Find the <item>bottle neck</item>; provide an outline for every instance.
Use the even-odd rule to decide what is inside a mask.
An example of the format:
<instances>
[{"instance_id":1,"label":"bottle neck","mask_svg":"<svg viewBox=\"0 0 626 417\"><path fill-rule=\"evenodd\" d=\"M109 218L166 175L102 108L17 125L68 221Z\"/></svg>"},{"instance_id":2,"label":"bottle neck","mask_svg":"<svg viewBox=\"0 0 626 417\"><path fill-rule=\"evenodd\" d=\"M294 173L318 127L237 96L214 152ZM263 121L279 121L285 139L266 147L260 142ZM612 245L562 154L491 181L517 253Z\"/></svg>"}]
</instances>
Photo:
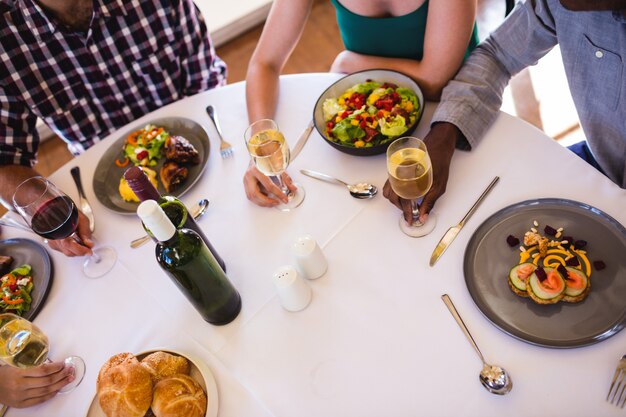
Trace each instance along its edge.
<instances>
[{"instance_id":1,"label":"bottle neck","mask_svg":"<svg viewBox=\"0 0 626 417\"><path fill-rule=\"evenodd\" d=\"M176 234L176 228L156 201L152 200L148 200L141 203L137 209L137 213L145 225L152 233L152 234L158 241L163 242L170 240Z\"/></svg>"},{"instance_id":2,"label":"bottle neck","mask_svg":"<svg viewBox=\"0 0 626 417\"><path fill-rule=\"evenodd\" d=\"M129 186L141 202L142 201L151 200L158 201L161 196L158 191L150 181L146 174L143 172L141 168L135 166L128 169L124 174L124 176Z\"/></svg>"}]
</instances>

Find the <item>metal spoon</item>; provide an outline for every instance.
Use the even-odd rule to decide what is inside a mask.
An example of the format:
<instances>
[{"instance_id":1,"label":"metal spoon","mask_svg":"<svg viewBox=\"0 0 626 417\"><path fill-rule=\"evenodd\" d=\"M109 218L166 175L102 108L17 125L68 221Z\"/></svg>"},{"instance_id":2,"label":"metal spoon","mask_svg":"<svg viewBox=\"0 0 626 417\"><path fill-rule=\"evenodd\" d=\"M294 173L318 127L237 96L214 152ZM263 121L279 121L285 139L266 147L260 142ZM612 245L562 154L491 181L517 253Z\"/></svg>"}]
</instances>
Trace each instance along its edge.
<instances>
[{"instance_id":1,"label":"metal spoon","mask_svg":"<svg viewBox=\"0 0 626 417\"><path fill-rule=\"evenodd\" d=\"M303 169L300 170L301 173L310 177L329 182L341 184L347 187L350 193L354 198L361 199L368 199L374 197L377 193L377 187L371 184L367 183L349 184L343 181L325 174L314 171Z\"/></svg>"},{"instance_id":2,"label":"metal spoon","mask_svg":"<svg viewBox=\"0 0 626 417\"><path fill-rule=\"evenodd\" d=\"M505 395L512 389L512 381L510 376L502 367L488 364L485 360L477 345L448 295L442 295L442 299L455 319L457 323L478 354L483 364L483 368L480 373L479 379L482 384L489 392L500 395Z\"/></svg>"},{"instance_id":3,"label":"metal spoon","mask_svg":"<svg viewBox=\"0 0 626 417\"><path fill-rule=\"evenodd\" d=\"M210 202L206 199L202 199L198 201L197 205L192 208L191 213L194 219L197 220L205 214ZM130 246L132 248L137 248L141 246L151 239L148 235L142 237L131 241Z\"/></svg>"}]
</instances>

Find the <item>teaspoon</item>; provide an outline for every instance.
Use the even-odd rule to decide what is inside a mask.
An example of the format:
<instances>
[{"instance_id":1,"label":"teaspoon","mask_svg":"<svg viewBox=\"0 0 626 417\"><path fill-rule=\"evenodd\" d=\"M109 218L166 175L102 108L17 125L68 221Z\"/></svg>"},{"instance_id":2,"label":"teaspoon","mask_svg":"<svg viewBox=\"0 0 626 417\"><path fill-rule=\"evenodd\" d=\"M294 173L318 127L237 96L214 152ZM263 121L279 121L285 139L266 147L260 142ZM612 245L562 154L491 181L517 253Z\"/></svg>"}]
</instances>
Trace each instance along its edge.
<instances>
[{"instance_id":1,"label":"teaspoon","mask_svg":"<svg viewBox=\"0 0 626 417\"><path fill-rule=\"evenodd\" d=\"M194 220L198 220L200 218L205 214L210 202L206 199L201 199L196 206L192 207L191 214L193 216ZM146 235L130 242L130 248L137 248L141 246L150 240L150 236Z\"/></svg>"},{"instance_id":2,"label":"teaspoon","mask_svg":"<svg viewBox=\"0 0 626 417\"><path fill-rule=\"evenodd\" d=\"M366 199L374 197L377 193L377 187L371 184L367 183L350 184L338 179L325 174L314 171L303 169L300 170L301 173L310 177L329 182L333 183L337 183L346 186L353 197L359 199Z\"/></svg>"},{"instance_id":3,"label":"teaspoon","mask_svg":"<svg viewBox=\"0 0 626 417\"><path fill-rule=\"evenodd\" d=\"M477 345L448 295L442 295L442 299L457 322L463 332L478 354L483 364L483 368L480 373L479 378L481 383L489 392L500 395L505 395L512 389L512 381L506 370L499 366L487 364Z\"/></svg>"}]
</instances>

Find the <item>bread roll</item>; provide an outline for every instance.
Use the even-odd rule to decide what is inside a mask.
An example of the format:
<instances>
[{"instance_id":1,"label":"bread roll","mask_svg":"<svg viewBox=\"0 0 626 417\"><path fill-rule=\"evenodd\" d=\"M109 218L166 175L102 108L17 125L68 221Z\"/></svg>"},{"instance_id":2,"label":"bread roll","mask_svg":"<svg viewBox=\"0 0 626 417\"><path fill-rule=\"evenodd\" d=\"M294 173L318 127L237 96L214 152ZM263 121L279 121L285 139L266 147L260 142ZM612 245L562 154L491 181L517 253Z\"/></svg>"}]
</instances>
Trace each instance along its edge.
<instances>
[{"instance_id":1,"label":"bread roll","mask_svg":"<svg viewBox=\"0 0 626 417\"><path fill-rule=\"evenodd\" d=\"M131 353L120 353L109 358L107 362L102 366L99 372L97 379L97 384L99 384L103 376L112 368L118 365L125 363L139 363L136 357Z\"/></svg>"},{"instance_id":2,"label":"bread roll","mask_svg":"<svg viewBox=\"0 0 626 417\"><path fill-rule=\"evenodd\" d=\"M156 384L151 407L156 417L204 417L207 409L207 397L200 385L190 377L182 374L179 374L162 380Z\"/></svg>"},{"instance_id":3,"label":"bread roll","mask_svg":"<svg viewBox=\"0 0 626 417\"><path fill-rule=\"evenodd\" d=\"M115 366L110 367L106 372L101 372L102 376L97 383L97 390L100 407L107 417L143 417L150 407L153 391L153 382L150 373L135 360L135 362L124 362Z\"/></svg>"},{"instance_id":4,"label":"bread roll","mask_svg":"<svg viewBox=\"0 0 626 417\"><path fill-rule=\"evenodd\" d=\"M170 354L165 352L160 351L150 354L141 360L141 365L145 367L151 374L155 384L165 378L178 374L184 374L188 375L190 371L190 365L187 359L183 357Z\"/></svg>"}]
</instances>

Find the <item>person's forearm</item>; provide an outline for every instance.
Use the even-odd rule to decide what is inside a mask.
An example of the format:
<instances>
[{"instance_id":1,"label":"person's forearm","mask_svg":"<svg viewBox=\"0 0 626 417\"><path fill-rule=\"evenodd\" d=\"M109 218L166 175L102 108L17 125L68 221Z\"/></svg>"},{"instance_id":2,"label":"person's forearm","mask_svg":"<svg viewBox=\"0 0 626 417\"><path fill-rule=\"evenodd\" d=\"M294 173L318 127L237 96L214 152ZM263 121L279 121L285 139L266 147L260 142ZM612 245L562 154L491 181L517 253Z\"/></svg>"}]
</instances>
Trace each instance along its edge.
<instances>
[{"instance_id":1,"label":"person's forearm","mask_svg":"<svg viewBox=\"0 0 626 417\"><path fill-rule=\"evenodd\" d=\"M546 54L557 42L553 19L544 1L526 2L520 4L501 26L474 50L457 75L443 91L441 102L433 116L432 122L449 122L457 125L472 147L476 145L496 118L500 109L504 89L511 77Z\"/></svg>"},{"instance_id":2,"label":"person's forearm","mask_svg":"<svg viewBox=\"0 0 626 417\"><path fill-rule=\"evenodd\" d=\"M438 101L442 91L449 79L445 72L435 70L431 68L419 61L410 59L380 57L376 56L365 55L349 52L350 56L346 59L342 60L342 72L351 73L374 68L382 68L401 72L407 75L417 82L424 95L427 100Z\"/></svg>"},{"instance_id":3,"label":"person's forearm","mask_svg":"<svg viewBox=\"0 0 626 417\"><path fill-rule=\"evenodd\" d=\"M248 115L248 119L250 123L260 119L269 118L273 118L275 114L278 100L279 90L279 75L278 71L270 67L251 63L246 78L246 98Z\"/></svg>"},{"instance_id":4,"label":"person's forearm","mask_svg":"<svg viewBox=\"0 0 626 417\"><path fill-rule=\"evenodd\" d=\"M27 179L40 174L31 167L18 165L5 165L0 167L0 184L4 185L0 189L0 199L3 205L9 210L13 210L13 194L18 185Z\"/></svg>"}]
</instances>

